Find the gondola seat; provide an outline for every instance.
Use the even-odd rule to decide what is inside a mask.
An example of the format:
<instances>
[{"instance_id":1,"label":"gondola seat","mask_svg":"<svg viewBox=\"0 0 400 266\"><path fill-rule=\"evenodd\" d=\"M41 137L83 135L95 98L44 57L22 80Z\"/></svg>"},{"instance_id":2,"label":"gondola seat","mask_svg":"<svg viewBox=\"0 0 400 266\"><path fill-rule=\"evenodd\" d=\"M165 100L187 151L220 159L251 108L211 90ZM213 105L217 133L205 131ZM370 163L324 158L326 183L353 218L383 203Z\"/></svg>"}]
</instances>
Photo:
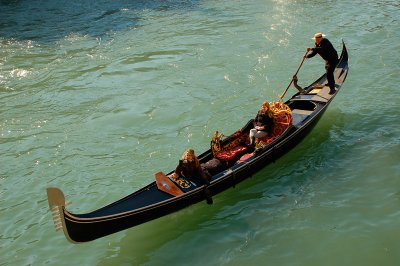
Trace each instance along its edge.
<instances>
[{"instance_id":1,"label":"gondola seat","mask_svg":"<svg viewBox=\"0 0 400 266\"><path fill-rule=\"evenodd\" d=\"M230 149L224 150L220 152L216 155L216 158L225 161L232 161L244 152L247 151L247 147L245 146L237 146Z\"/></svg>"},{"instance_id":2,"label":"gondola seat","mask_svg":"<svg viewBox=\"0 0 400 266\"><path fill-rule=\"evenodd\" d=\"M293 121L292 114L287 112L282 112L280 113L274 117L274 123L272 129L272 133L267 135L266 137L261 138L257 139L256 145L260 146L265 145L270 143L283 133L289 126L291 126Z\"/></svg>"},{"instance_id":3,"label":"gondola seat","mask_svg":"<svg viewBox=\"0 0 400 266\"><path fill-rule=\"evenodd\" d=\"M248 134L243 134L243 130L239 130L232 135L232 139L226 143L222 144L219 138L213 139L211 143L211 147L214 157L215 158L224 162L229 165L231 163L237 160L242 155L246 152L248 148L246 144L246 140L248 140Z\"/></svg>"}]
</instances>

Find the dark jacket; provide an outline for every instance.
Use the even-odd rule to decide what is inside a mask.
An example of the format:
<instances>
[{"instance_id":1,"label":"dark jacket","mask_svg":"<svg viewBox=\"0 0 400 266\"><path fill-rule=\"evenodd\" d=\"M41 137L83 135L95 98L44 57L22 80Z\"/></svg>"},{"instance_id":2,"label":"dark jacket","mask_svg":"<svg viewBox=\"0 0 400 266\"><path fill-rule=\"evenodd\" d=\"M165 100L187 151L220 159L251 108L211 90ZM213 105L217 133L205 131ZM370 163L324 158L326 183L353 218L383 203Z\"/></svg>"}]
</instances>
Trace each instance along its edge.
<instances>
[{"instance_id":1,"label":"dark jacket","mask_svg":"<svg viewBox=\"0 0 400 266\"><path fill-rule=\"evenodd\" d=\"M265 129L262 131L269 132L270 132L272 128L273 124L273 119L268 116L268 115L263 113L260 111L259 111L256 116L254 120L254 125L257 126L263 126Z\"/></svg>"},{"instance_id":2,"label":"dark jacket","mask_svg":"<svg viewBox=\"0 0 400 266\"><path fill-rule=\"evenodd\" d=\"M191 179L195 181L199 181L204 184L209 184L208 178L207 178L200 165L197 168L195 162L184 161L180 160L180 162L176 168L175 173L176 173L180 176L182 176L182 175L186 178L187 178Z\"/></svg>"},{"instance_id":3,"label":"dark jacket","mask_svg":"<svg viewBox=\"0 0 400 266\"><path fill-rule=\"evenodd\" d=\"M307 56L307 58L310 58L318 54L328 63L332 65L336 65L338 62L338 54L337 52L331 43L328 39L325 38L318 44L315 43L315 46Z\"/></svg>"}]
</instances>

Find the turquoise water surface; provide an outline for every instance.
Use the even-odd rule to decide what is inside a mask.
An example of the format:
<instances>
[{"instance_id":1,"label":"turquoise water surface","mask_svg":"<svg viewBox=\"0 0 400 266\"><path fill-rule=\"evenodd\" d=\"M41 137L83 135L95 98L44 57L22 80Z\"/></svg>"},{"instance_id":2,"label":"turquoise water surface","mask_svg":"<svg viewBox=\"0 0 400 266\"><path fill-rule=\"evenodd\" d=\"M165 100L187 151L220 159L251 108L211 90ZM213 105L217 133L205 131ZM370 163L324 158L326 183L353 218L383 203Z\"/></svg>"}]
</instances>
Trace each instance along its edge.
<instances>
[{"instance_id":1,"label":"turquoise water surface","mask_svg":"<svg viewBox=\"0 0 400 266\"><path fill-rule=\"evenodd\" d=\"M0 1L0 265L400 265L400 128L399 124L400 42L399 24L400 4L397 0L337 1L177 1L16 1ZM61 232L55 232L47 201L46 188L52 186L61 188L71 203L68 207L74 213L89 212L129 194L154 180L154 172L173 170L183 151L190 146L200 153L208 148L211 137L216 129L228 135L243 126L257 111L264 98L272 102L283 92L297 68L306 48L313 45L311 38L316 31L323 31L340 53L342 39L346 42L350 57L350 71L344 86L309 136L290 152L246 181L214 197L214 205L200 203L168 216L88 243L77 245L69 243ZM324 61L317 57L306 61L298 74L300 86L308 84L324 73ZM296 92L292 87L286 97Z\"/></svg>"}]
</instances>

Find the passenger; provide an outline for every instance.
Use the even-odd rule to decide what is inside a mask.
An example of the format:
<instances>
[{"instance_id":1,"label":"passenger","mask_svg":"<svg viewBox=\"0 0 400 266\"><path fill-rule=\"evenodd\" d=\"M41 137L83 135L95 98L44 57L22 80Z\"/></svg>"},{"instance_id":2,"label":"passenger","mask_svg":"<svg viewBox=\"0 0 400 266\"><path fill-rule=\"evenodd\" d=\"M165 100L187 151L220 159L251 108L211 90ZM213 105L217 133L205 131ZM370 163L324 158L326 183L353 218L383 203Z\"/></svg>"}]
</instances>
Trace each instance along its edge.
<instances>
[{"instance_id":1,"label":"passenger","mask_svg":"<svg viewBox=\"0 0 400 266\"><path fill-rule=\"evenodd\" d=\"M210 191L207 186L211 184L203 171L201 167L198 159L195 154L193 149L187 149L182 156L181 160L179 160L179 163L174 172L171 176L175 179L181 176L192 180L202 185L205 185L204 193L208 204L212 204L213 202Z\"/></svg>"},{"instance_id":2,"label":"passenger","mask_svg":"<svg viewBox=\"0 0 400 266\"><path fill-rule=\"evenodd\" d=\"M256 138L262 138L268 135L270 132L272 128L273 124L273 119L269 104L266 100L262 105L260 110L258 112L253 122L254 128L250 130L249 136L250 140L250 146L254 146Z\"/></svg>"}]
</instances>

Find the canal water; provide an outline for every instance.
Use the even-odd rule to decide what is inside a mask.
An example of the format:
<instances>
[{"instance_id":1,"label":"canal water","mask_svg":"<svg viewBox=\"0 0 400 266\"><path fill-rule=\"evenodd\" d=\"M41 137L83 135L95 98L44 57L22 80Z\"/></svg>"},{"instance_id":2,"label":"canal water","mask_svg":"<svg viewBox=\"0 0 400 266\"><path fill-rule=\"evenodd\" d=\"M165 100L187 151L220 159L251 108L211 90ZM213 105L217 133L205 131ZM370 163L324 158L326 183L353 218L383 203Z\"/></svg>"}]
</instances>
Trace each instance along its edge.
<instances>
[{"instance_id":1,"label":"canal water","mask_svg":"<svg viewBox=\"0 0 400 266\"><path fill-rule=\"evenodd\" d=\"M398 0L288 1L284 0L228 1L193 0L145 1L41 1L16 0L0 2L0 265L364 265L400 265L400 128L399 124L400 44L399 24L400 6ZM154 172L173 170L183 151L190 146L199 153L207 149L214 130L230 135L253 117L264 100L273 101L283 92L300 63L306 48L313 45L312 35L322 30L340 53L342 40L347 44L350 57L350 71L344 86L311 134L286 155L235 187L214 197L214 204L210 206L203 202L168 216L85 244L75 245L68 242L62 232L55 232L46 197L46 187L61 187L70 203L67 208L74 213L89 212L129 194L154 180ZM298 75L300 85L307 85L324 73L324 61L318 56L305 61ZM292 87L286 97L296 92Z\"/></svg>"}]
</instances>

